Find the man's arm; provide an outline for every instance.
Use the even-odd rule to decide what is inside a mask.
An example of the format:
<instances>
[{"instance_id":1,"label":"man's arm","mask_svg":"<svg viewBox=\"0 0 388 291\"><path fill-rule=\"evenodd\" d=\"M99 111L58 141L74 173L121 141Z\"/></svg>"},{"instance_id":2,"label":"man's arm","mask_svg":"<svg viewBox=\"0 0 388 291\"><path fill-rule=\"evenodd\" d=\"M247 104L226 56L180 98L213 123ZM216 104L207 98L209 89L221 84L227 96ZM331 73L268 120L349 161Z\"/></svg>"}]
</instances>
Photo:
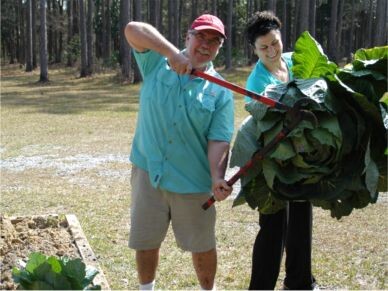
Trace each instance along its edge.
<instances>
[{"instance_id":1,"label":"man's arm","mask_svg":"<svg viewBox=\"0 0 388 291\"><path fill-rule=\"evenodd\" d=\"M229 143L221 141L208 141L208 157L210 168L211 175L212 179L212 190L215 197L217 201L221 201L228 197L232 193L233 187L228 186L224 178L228 160L229 147Z\"/></svg>"},{"instance_id":2,"label":"man's arm","mask_svg":"<svg viewBox=\"0 0 388 291\"><path fill-rule=\"evenodd\" d=\"M128 23L125 29L125 34L127 41L135 50L139 52L143 52L147 50L151 50L155 51L164 56L167 57L170 66L174 70L179 74L187 74L191 73L192 67L190 62L187 57L180 53L179 49L177 48L171 43L162 35L160 34L158 30L151 25L146 23L133 21Z\"/></svg>"}]
</instances>

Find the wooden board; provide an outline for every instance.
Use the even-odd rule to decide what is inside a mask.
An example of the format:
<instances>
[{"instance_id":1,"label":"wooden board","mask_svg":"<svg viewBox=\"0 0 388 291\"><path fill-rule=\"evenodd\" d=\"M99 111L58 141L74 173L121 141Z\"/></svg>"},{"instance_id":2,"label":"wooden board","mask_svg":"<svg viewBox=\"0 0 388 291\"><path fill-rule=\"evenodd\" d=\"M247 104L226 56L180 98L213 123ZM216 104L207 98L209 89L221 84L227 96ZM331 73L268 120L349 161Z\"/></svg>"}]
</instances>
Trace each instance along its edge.
<instances>
[{"instance_id":1,"label":"wooden board","mask_svg":"<svg viewBox=\"0 0 388 291\"><path fill-rule=\"evenodd\" d=\"M76 245L78 249L85 264L95 267L99 272L94 279L93 282L96 285L101 285L102 290L111 290L103 272L98 263L97 259L88 242L80 224L76 216L72 214L66 215L66 217L68 224Z\"/></svg>"}]
</instances>

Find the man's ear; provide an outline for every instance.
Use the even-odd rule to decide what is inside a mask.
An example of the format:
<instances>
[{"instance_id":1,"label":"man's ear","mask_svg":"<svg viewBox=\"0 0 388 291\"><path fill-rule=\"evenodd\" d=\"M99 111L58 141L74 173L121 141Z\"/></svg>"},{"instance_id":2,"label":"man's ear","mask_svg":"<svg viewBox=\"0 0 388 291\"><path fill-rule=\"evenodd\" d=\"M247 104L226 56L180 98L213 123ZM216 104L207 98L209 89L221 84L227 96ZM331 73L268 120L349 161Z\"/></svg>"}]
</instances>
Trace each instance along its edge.
<instances>
[{"instance_id":1,"label":"man's ear","mask_svg":"<svg viewBox=\"0 0 388 291\"><path fill-rule=\"evenodd\" d=\"M189 39L189 34L187 31L185 38L185 47L187 47Z\"/></svg>"},{"instance_id":2,"label":"man's ear","mask_svg":"<svg viewBox=\"0 0 388 291\"><path fill-rule=\"evenodd\" d=\"M187 32L185 37L185 41L188 41L190 34L191 33Z\"/></svg>"}]
</instances>

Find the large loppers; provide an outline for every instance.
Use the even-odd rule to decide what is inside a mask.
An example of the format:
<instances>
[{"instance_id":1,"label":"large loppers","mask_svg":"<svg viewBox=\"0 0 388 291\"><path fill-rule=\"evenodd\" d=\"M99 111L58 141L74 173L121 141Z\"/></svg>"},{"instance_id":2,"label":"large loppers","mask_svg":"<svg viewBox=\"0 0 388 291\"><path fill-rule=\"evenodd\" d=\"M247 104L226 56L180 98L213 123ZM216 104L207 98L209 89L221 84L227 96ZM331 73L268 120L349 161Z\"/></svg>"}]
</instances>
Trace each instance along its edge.
<instances>
[{"instance_id":1,"label":"large loppers","mask_svg":"<svg viewBox=\"0 0 388 291\"><path fill-rule=\"evenodd\" d=\"M275 136L276 137L261 149L253 154L252 158L231 177L227 182L230 187L239 179L246 174L249 169L258 161L261 160L275 148L279 142L283 140L299 123L302 120L309 120L315 127L318 122L316 116L310 111L303 109L303 107L310 103L310 104L317 103L310 98L302 98L296 101L294 105L291 107L279 102L253 92L239 86L197 70L193 69L192 74L229 89L233 91L250 97L253 99L275 108L287 111L286 112L285 121L285 125L280 133ZM213 195L207 202L202 205L202 209L206 210L216 201Z\"/></svg>"}]
</instances>

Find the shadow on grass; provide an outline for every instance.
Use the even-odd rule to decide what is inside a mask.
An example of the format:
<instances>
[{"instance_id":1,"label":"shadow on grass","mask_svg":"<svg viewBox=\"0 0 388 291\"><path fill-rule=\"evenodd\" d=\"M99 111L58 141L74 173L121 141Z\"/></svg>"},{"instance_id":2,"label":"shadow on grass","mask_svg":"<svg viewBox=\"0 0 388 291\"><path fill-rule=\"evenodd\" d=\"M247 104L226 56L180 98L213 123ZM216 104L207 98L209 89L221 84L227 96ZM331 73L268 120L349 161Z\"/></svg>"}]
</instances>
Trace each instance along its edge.
<instances>
[{"instance_id":1,"label":"shadow on grass","mask_svg":"<svg viewBox=\"0 0 388 291\"><path fill-rule=\"evenodd\" d=\"M77 78L70 69L55 71L51 74L50 82L45 84L37 82L36 74L8 74L2 77L2 91L1 102L2 110L20 109L25 113L29 113L38 112L52 114L79 114L83 112L103 111L118 112L137 112L138 108L139 94L139 85L124 85L118 82L117 79L113 73L96 75L90 78Z\"/></svg>"},{"instance_id":2,"label":"shadow on grass","mask_svg":"<svg viewBox=\"0 0 388 291\"><path fill-rule=\"evenodd\" d=\"M126 113L124 112L138 112L138 107L140 84L135 85L131 84L125 84L120 83L116 72L112 71L86 78L79 78L77 69L61 67L49 70L49 76L50 82L43 84L36 81L39 79L39 72L35 71L31 73L27 73L14 66L6 66L2 68L2 91L1 102L2 110L13 109L18 109L25 113L31 113L38 112L52 114L79 114L85 112L101 111ZM237 68L229 71L219 70L224 77L231 82L244 86L241 80L246 80L245 76L249 74L249 68Z\"/></svg>"},{"instance_id":3,"label":"shadow on grass","mask_svg":"<svg viewBox=\"0 0 388 291\"><path fill-rule=\"evenodd\" d=\"M2 97L1 103L3 110L9 108L20 108L26 113L30 113L37 112L53 114L77 114L89 111L102 111L125 112L136 112L138 109L138 96L129 97L127 96L111 96L107 93L96 93L92 95L88 94L64 94L66 93L42 94L41 96L37 97L22 96L18 94L10 94L4 93Z\"/></svg>"}]
</instances>

